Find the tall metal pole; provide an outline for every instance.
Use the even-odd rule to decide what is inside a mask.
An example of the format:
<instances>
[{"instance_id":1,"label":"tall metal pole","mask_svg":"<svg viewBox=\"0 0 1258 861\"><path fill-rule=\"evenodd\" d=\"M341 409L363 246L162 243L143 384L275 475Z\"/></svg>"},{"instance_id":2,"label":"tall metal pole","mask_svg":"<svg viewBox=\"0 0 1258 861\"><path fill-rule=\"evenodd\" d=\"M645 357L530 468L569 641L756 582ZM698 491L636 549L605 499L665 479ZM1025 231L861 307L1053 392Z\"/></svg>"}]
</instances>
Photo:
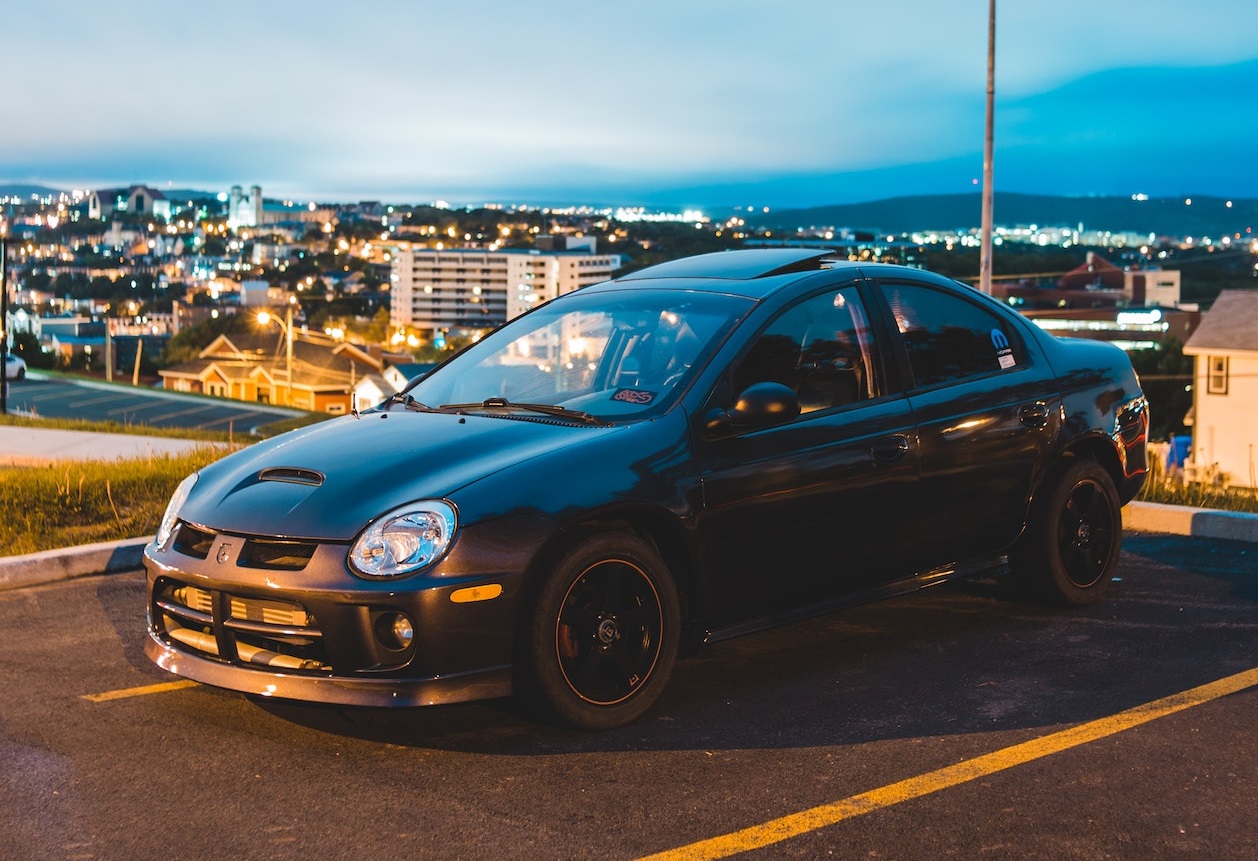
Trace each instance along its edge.
<instances>
[{"instance_id":1,"label":"tall metal pole","mask_svg":"<svg viewBox=\"0 0 1258 861\"><path fill-rule=\"evenodd\" d=\"M6 371L0 371L0 416L7 415L8 384L7 371L7 358L9 346L7 327L8 301L7 263L8 259L7 244L7 231L0 233L0 354L6 361Z\"/></svg>"},{"instance_id":2,"label":"tall metal pole","mask_svg":"<svg viewBox=\"0 0 1258 861\"><path fill-rule=\"evenodd\" d=\"M980 291L988 295L992 294L993 200L993 143L995 75L995 32L996 0L989 0L986 113L985 139L983 173L980 275Z\"/></svg>"}]
</instances>

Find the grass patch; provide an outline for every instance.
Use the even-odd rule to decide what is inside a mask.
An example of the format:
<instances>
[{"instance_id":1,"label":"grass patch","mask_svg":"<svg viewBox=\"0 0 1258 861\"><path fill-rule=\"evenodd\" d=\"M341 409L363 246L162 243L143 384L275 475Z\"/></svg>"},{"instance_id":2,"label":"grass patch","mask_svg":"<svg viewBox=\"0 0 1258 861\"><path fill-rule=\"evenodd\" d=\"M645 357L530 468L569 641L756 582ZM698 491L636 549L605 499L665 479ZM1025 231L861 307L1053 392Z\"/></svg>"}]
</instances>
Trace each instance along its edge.
<instances>
[{"instance_id":1,"label":"grass patch","mask_svg":"<svg viewBox=\"0 0 1258 861\"><path fill-rule=\"evenodd\" d=\"M62 419L8 415L0 417L0 425L99 433L109 433L180 439L202 440L209 442L234 442L233 435L222 431L166 427L158 427L128 423L124 424L113 421L95 421L83 419ZM253 440L253 437L246 437L247 440Z\"/></svg>"},{"instance_id":2,"label":"grass patch","mask_svg":"<svg viewBox=\"0 0 1258 861\"><path fill-rule=\"evenodd\" d=\"M1141 501L1237 512L1258 513L1258 489L1225 488L1202 482L1183 483L1176 481L1161 480L1151 477L1144 485L1136 499Z\"/></svg>"},{"instance_id":3,"label":"grass patch","mask_svg":"<svg viewBox=\"0 0 1258 861\"><path fill-rule=\"evenodd\" d=\"M264 426L258 436L197 429L159 428L140 424L0 415L0 425L194 440L208 443L186 453L109 461L62 461L49 466L0 468L0 555L15 555L100 542L141 537L155 533L173 490L184 477L233 451L258 440L326 419L327 414L307 413Z\"/></svg>"},{"instance_id":4,"label":"grass patch","mask_svg":"<svg viewBox=\"0 0 1258 861\"><path fill-rule=\"evenodd\" d=\"M155 533L172 492L183 477L223 456L222 447L206 446L184 454L115 461L71 461L44 467L0 467L0 545L8 556L85 544L141 537Z\"/></svg>"},{"instance_id":5,"label":"grass patch","mask_svg":"<svg viewBox=\"0 0 1258 861\"><path fill-rule=\"evenodd\" d=\"M296 416L282 418L269 424L258 426L256 434L238 434L229 432L191 428L161 427L131 423L119 423L115 421L95 421L83 419L63 419L21 416L12 414L0 416L0 425L35 427L49 429L123 434L232 443L242 442L246 443L275 436L293 429L313 424L331 417L327 414L317 413L304 413Z\"/></svg>"}]
</instances>

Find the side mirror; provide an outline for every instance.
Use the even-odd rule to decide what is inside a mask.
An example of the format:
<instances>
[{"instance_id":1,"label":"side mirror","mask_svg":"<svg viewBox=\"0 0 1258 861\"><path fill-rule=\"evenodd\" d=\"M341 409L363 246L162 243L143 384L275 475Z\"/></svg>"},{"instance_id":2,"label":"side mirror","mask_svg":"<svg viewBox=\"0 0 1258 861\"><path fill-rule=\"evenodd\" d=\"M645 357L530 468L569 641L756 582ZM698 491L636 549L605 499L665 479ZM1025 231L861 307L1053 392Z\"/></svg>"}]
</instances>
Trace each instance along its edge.
<instances>
[{"instance_id":1,"label":"side mirror","mask_svg":"<svg viewBox=\"0 0 1258 861\"><path fill-rule=\"evenodd\" d=\"M705 426L709 432L718 433L725 430L753 429L781 424L793 419L799 415L801 409L798 397L794 391L781 383L771 382L760 382L750 386L739 395L734 404L729 410L715 410L706 417Z\"/></svg>"}]
</instances>

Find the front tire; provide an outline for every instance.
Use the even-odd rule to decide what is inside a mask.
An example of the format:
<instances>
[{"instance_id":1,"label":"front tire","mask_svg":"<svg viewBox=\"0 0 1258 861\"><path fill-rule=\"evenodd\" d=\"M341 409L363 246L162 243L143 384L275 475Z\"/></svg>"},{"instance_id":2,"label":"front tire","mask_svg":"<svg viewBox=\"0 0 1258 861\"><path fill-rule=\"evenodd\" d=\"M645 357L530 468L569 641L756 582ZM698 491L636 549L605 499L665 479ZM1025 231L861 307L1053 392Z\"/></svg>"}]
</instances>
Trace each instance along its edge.
<instances>
[{"instance_id":1,"label":"front tire","mask_svg":"<svg viewBox=\"0 0 1258 861\"><path fill-rule=\"evenodd\" d=\"M1064 469L1032 507L1031 520L1011 555L1010 562L1015 576L1033 596L1050 603L1072 606L1084 606L1098 602L1105 597L1117 566L1121 545L1121 505L1113 481L1107 471L1093 460L1076 460Z\"/></svg>"},{"instance_id":2,"label":"front tire","mask_svg":"<svg viewBox=\"0 0 1258 861\"><path fill-rule=\"evenodd\" d=\"M642 715L660 696L668 680L678 652L680 611L676 588L665 564L651 545L630 535L604 534L587 539L566 553L542 583L526 621L527 638L522 651L525 690L552 716L575 728L608 729L628 724Z\"/></svg>"}]
</instances>

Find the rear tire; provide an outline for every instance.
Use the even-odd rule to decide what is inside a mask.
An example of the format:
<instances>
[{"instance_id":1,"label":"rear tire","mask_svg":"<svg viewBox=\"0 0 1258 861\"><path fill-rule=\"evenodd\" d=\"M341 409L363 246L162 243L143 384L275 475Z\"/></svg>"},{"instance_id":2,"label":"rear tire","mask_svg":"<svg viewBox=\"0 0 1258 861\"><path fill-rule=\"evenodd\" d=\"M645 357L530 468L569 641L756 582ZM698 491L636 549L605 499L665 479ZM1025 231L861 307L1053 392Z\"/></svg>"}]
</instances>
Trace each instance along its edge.
<instances>
[{"instance_id":1,"label":"rear tire","mask_svg":"<svg viewBox=\"0 0 1258 861\"><path fill-rule=\"evenodd\" d=\"M676 587L664 562L648 543L628 535L610 533L590 537L566 553L541 584L525 623L526 639L522 644L523 692L561 722L581 729L610 729L635 721L658 699L668 681L678 651L680 614Z\"/></svg>"},{"instance_id":2,"label":"rear tire","mask_svg":"<svg viewBox=\"0 0 1258 861\"><path fill-rule=\"evenodd\" d=\"M1113 481L1106 470L1093 460L1081 459L1068 465L1034 502L1028 527L1011 554L1010 563L1015 576L1033 597L1051 603L1070 606L1084 606L1098 602L1105 597L1118 563L1122 534L1121 505Z\"/></svg>"}]
</instances>

